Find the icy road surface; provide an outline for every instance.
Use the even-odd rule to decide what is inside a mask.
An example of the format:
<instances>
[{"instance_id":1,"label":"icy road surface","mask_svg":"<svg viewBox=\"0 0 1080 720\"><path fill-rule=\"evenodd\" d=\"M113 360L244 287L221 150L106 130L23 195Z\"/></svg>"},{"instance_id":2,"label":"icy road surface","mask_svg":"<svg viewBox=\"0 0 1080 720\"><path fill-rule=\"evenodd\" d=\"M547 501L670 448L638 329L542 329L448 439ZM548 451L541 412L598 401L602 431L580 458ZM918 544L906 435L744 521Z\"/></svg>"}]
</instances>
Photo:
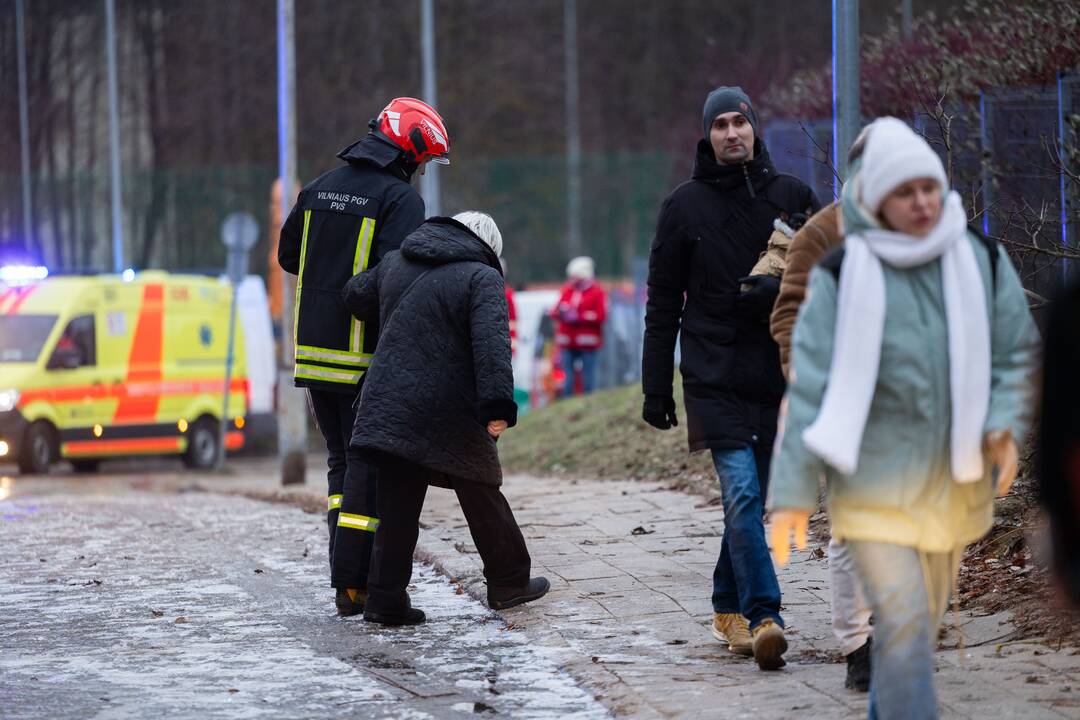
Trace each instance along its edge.
<instances>
[{"instance_id":1,"label":"icy road surface","mask_svg":"<svg viewBox=\"0 0 1080 720\"><path fill-rule=\"evenodd\" d=\"M93 481L66 481L56 477L32 484L35 491L0 502L0 715L6 718L121 717L232 718L279 717L449 718L481 715L529 718L602 718L608 713L559 669L558 651L538 645L425 567L417 566L411 599L428 614L428 624L410 629L387 628L336 616L327 577L325 518L285 506L202 493L169 494L104 488L95 494Z\"/></svg>"}]
</instances>

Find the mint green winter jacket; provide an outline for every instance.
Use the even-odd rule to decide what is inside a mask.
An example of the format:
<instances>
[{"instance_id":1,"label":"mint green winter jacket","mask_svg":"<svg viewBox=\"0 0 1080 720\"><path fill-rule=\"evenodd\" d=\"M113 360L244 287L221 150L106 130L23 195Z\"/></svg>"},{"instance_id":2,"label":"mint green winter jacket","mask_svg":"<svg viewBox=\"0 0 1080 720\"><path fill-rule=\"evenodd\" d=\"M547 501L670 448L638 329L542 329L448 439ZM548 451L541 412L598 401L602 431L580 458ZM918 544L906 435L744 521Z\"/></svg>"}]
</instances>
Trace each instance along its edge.
<instances>
[{"instance_id":1,"label":"mint green winter jacket","mask_svg":"<svg viewBox=\"0 0 1080 720\"><path fill-rule=\"evenodd\" d=\"M821 405L831 363L837 307L837 280L831 272L818 266L811 275L807 298L799 312L792 343L792 377L781 418L781 431L772 465L769 508L816 510L820 479L826 478L828 511L834 538L896 543L928 552L948 552L980 538L991 526L995 490L989 462L981 482L955 483L949 470L951 410L947 327L940 259L914 269L899 269L883 264L886 289L886 312L879 375L861 445L857 471L846 477L811 453L802 442L802 432L814 421ZM982 272L991 318L991 391L986 430L1010 429L1021 448L1032 419L1039 340L1018 275L1005 251L997 246L996 279L992 279L987 246L971 235L972 244ZM843 199L844 227L852 234L874 223L846 192Z\"/></svg>"}]
</instances>

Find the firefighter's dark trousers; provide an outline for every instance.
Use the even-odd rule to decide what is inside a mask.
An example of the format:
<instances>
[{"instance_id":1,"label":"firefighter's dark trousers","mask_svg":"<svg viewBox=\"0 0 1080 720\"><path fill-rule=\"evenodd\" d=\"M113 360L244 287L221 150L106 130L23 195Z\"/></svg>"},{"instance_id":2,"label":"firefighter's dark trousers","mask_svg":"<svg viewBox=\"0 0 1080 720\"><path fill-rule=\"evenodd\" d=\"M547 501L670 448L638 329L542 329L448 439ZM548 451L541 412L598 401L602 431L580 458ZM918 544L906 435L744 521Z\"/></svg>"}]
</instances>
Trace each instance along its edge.
<instances>
[{"instance_id":1,"label":"firefighter's dark trousers","mask_svg":"<svg viewBox=\"0 0 1080 720\"><path fill-rule=\"evenodd\" d=\"M419 520L428 485L424 478L430 476L430 471L407 462L400 461L380 466L378 474L378 505L379 523L376 535L366 607L380 613L396 613L409 606L407 588L411 580L413 554L419 533ZM498 487L455 479L452 483L476 547L483 562L488 588L523 588L530 580L531 560L524 539L506 499Z\"/></svg>"},{"instance_id":2,"label":"firefighter's dark trousers","mask_svg":"<svg viewBox=\"0 0 1080 720\"><path fill-rule=\"evenodd\" d=\"M378 523L376 519L376 469L350 446L355 416L353 405L356 399L355 395L312 389L310 393L313 411L326 443L328 455L328 502L329 554L332 587L366 589L375 529Z\"/></svg>"}]
</instances>

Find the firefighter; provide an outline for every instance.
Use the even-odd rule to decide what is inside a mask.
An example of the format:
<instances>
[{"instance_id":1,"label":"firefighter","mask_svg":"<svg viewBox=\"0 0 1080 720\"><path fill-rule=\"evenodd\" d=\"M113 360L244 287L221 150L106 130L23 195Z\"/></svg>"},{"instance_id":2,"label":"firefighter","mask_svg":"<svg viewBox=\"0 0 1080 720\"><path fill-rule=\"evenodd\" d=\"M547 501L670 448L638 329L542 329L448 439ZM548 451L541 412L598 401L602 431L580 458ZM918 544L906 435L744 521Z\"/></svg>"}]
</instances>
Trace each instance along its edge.
<instances>
[{"instance_id":1,"label":"firefighter","mask_svg":"<svg viewBox=\"0 0 1080 720\"><path fill-rule=\"evenodd\" d=\"M443 120L433 107L413 98L395 98L369 123L370 133L336 155L346 163L304 186L281 231L278 259L282 269L297 276L294 330L295 352L294 384L307 389L313 414L326 443L328 455L328 517L331 582L339 615L354 615L363 612L374 532L377 526L375 469L349 446L355 418L354 406L376 346L378 327L355 320L342 302L342 288L352 276L372 268L425 220L424 202L410 181L429 161L448 165L449 141Z\"/></svg>"}]
</instances>

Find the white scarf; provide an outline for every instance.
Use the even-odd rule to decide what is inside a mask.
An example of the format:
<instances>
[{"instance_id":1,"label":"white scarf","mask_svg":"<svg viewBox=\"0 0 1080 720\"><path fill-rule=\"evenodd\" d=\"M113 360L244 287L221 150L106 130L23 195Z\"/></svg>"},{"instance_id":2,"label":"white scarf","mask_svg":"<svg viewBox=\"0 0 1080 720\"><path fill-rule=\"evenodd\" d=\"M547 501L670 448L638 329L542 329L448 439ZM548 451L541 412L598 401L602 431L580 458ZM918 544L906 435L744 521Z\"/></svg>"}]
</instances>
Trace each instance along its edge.
<instances>
[{"instance_id":1,"label":"white scarf","mask_svg":"<svg viewBox=\"0 0 1080 720\"><path fill-rule=\"evenodd\" d=\"M990 334L983 279L971 243L967 240L965 212L957 192L948 193L940 222L926 237L919 238L883 229L870 229L845 238L845 253L839 280L835 341L828 382L819 415L801 436L809 449L843 474L852 476L857 468L861 443L878 376L887 301L882 261L895 268L916 268L940 257L947 323L952 413L951 432L951 472L957 482L972 482L983 478L982 436L989 405L990 383Z\"/></svg>"}]
</instances>

